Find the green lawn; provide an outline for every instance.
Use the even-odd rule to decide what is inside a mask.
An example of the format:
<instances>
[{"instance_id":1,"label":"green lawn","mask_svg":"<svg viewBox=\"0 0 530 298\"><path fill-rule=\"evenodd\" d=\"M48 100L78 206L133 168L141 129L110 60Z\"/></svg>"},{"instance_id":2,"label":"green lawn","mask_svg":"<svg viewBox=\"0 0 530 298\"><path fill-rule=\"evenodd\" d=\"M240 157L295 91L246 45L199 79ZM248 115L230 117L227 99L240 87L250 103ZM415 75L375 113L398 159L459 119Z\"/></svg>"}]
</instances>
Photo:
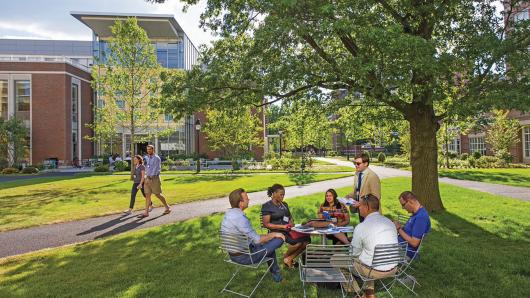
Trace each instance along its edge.
<instances>
[{"instance_id":1,"label":"green lawn","mask_svg":"<svg viewBox=\"0 0 530 298\"><path fill-rule=\"evenodd\" d=\"M0 297L215 297L219 297L218 292L230 276L227 265L223 263L218 247L218 230L222 214L164 226L137 231L102 240L0 260ZM530 259L530 203L442 184L441 191L447 212L432 214L433 230L425 240L422 256L416 267L414 274L422 285L417 290L419 297L530 297L530 272L527 264ZM297 271L282 270L284 281L278 285L267 276L255 297L302 297L302 285ZM410 180L406 178L383 179L383 203L386 216L403 212L396 198L401 191L410 187ZM322 194L288 200L297 221L314 217L318 206L324 198ZM309 297L339 297L338 291L325 290L310 286ZM393 290L394 297L413 297L406 289L398 287ZM247 211L254 225L258 227L258 206ZM349 188L339 190L340 195L348 192ZM245 284L245 276L237 279ZM379 297L388 297L380 293Z\"/></svg>"},{"instance_id":2,"label":"green lawn","mask_svg":"<svg viewBox=\"0 0 530 298\"><path fill-rule=\"evenodd\" d=\"M29 179L9 183L10 187L0 189L0 231L8 230L58 222L74 220L120 212L128 208L132 183L126 175L96 175L80 177L58 177ZM294 174L272 174L270 175L248 175L244 176L228 175L195 175L163 176L163 190L170 204L180 203L192 201L225 196L235 188L242 187L250 192L263 190L275 183L280 183L286 186L349 176L346 174L310 174L302 176ZM145 202L140 193L136 201L136 208L142 208ZM160 203L154 198L155 204Z\"/></svg>"},{"instance_id":3,"label":"green lawn","mask_svg":"<svg viewBox=\"0 0 530 298\"><path fill-rule=\"evenodd\" d=\"M477 181L491 183L508 185L517 186L530 187L530 168L508 168L506 169L439 169L439 175L441 176L458 179Z\"/></svg>"}]
</instances>

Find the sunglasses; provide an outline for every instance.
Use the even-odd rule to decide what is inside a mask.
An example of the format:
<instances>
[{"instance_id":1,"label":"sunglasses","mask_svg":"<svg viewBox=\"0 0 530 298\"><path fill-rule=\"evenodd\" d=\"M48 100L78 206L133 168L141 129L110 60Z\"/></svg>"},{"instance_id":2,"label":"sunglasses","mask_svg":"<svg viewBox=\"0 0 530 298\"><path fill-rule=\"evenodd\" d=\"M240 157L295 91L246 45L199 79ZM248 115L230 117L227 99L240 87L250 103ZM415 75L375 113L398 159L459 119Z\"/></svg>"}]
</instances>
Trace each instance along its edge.
<instances>
[{"instance_id":1,"label":"sunglasses","mask_svg":"<svg viewBox=\"0 0 530 298\"><path fill-rule=\"evenodd\" d=\"M400 202L400 203L403 209L406 205L407 205L408 201L406 201L403 203Z\"/></svg>"},{"instance_id":2,"label":"sunglasses","mask_svg":"<svg viewBox=\"0 0 530 298\"><path fill-rule=\"evenodd\" d=\"M354 164L358 166L364 163L365 162L354 162Z\"/></svg>"}]
</instances>

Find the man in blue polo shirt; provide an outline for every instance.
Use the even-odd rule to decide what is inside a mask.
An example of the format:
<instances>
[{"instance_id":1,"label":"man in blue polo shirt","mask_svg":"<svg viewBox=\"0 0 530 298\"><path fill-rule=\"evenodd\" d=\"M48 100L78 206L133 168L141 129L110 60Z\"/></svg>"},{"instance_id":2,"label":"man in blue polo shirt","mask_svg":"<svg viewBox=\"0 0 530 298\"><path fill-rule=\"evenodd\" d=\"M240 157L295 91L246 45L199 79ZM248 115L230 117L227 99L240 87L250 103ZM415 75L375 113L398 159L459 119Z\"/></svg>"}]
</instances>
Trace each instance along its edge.
<instances>
[{"instance_id":1,"label":"man in blue polo shirt","mask_svg":"<svg viewBox=\"0 0 530 298\"><path fill-rule=\"evenodd\" d=\"M425 208L421 204L413 193L409 191L406 191L400 194L399 199L403 209L412 214L412 215L403 227L398 221L394 221L398 234L398 241L401 242L406 241L408 245L407 255L410 259L414 257L421 242L423 236L429 232L430 232L431 225L429 215Z\"/></svg>"}]
</instances>

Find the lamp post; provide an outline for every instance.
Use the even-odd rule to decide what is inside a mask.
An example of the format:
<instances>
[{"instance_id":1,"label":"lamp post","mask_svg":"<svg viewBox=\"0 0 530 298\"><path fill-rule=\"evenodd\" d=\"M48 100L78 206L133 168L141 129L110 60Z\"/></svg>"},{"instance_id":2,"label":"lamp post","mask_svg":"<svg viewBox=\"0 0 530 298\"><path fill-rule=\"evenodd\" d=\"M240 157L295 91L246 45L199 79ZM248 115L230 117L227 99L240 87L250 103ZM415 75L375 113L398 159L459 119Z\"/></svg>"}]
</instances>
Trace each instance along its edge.
<instances>
[{"instance_id":1,"label":"lamp post","mask_svg":"<svg viewBox=\"0 0 530 298\"><path fill-rule=\"evenodd\" d=\"M199 138L199 133L201 129L201 122L198 118L195 123L195 126L197 138L197 143L196 141L197 149L196 147L197 153L196 151L197 157L197 167L196 172L199 173L200 171L200 155Z\"/></svg>"},{"instance_id":2,"label":"lamp post","mask_svg":"<svg viewBox=\"0 0 530 298\"><path fill-rule=\"evenodd\" d=\"M279 135L279 147L280 159L282 156L282 137L283 131L280 130L278 131Z\"/></svg>"}]
</instances>

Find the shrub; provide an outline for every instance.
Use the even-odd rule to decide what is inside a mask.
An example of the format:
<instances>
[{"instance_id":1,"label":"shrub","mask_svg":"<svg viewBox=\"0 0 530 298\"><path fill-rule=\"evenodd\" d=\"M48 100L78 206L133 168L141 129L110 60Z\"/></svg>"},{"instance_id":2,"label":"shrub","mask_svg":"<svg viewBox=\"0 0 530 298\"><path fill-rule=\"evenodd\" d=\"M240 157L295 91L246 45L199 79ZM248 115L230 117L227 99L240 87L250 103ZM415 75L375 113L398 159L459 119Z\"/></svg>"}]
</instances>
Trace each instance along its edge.
<instances>
[{"instance_id":1,"label":"shrub","mask_svg":"<svg viewBox=\"0 0 530 298\"><path fill-rule=\"evenodd\" d=\"M467 160L469 156L469 154L467 153L463 153L460 155L460 159L463 160Z\"/></svg>"},{"instance_id":2,"label":"shrub","mask_svg":"<svg viewBox=\"0 0 530 298\"><path fill-rule=\"evenodd\" d=\"M8 175L17 173L20 171L17 168L9 167L2 169L2 174Z\"/></svg>"},{"instance_id":3,"label":"shrub","mask_svg":"<svg viewBox=\"0 0 530 298\"><path fill-rule=\"evenodd\" d=\"M471 156L467 159L468 165L471 168L475 168L476 166L477 159L473 156Z\"/></svg>"},{"instance_id":4,"label":"shrub","mask_svg":"<svg viewBox=\"0 0 530 298\"><path fill-rule=\"evenodd\" d=\"M476 167L481 168L495 168L502 167L502 163L497 157L491 156L481 156L476 162Z\"/></svg>"},{"instance_id":5,"label":"shrub","mask_svg":"<svg viewBox=\"0 0 530 298\"><path fill-rule=\"evenodd\" d=\"M232 169L233 171L240 170L241 167L240 163L236 160L232 160L231 165L232 165Z\"/></svg>"},{"instance_id":6,"label":"shrub","mask_svg":"<svg viewBox=\"0 0 530 298\"><path fill-rule=\"evenodd\" d=\"M332 150L328 151L327 150L327 155L331 157L334 157L338 155L338 153L336 151Z\"/></svg>"},{"instance_id":7,"label":"shrub","mask_svg":"<svg viewBox=\"0 0 530 298\"><path fill-rule=\"evenodd\" d=\"M378 162L383 163L385 162L386 158L386 157L385 153L381 152L380 152L377 157Z\"/></svg>"},{"instance_id":8,"label":"shrub","mask_svg":"<svg viewBox=\"0 0 530 298\"><path fill-rule=\"evenodd\" d=\"M127 162L125 161L116 161L114 164L114 169L117 171L130 171L130 168Z\"/></svg>"},{"instance_id":9,"label":"shrub","mask_svg":"<svg viewBox=\"0 0 530 298\"><path fill-rule=\"evenodd\" d=\"M472 153L472 155L475 159L479 160L478 159L482 156L480 152L476 151Z\"/></svg>"},{"instance_id":10,"label":"shrub","mask_svg":"<svg viewBox=\"0 0 530 298\"><path fill-rule=\"evenodd\" d=\"M513 158L513 157L509 151L505 150L500 150L495 153L495 157L496 157L505 165L506 165L512 162Z\"/></svg>"},{"instance_id":11,"label":"shrub","mask_svg":"<svg viewBox=\"0 0 530 298\"><path fill-rule=\"evenodd\" d=\"M22 169L22 173L27 174L34 174L39 172L39 169L35 167L31 166L27 166L29 167L26 167Z\"/></svg>"},{"instance_id":12,"label":"shrub","mask_svg":"<svg viewBox=\"0 0 530 298\"><path fill-rule=\"evenodd\" d=\"M94 172L109 172L109 167L106 165L99 165L95 167Z\"/></svg>"}]
</instances>

